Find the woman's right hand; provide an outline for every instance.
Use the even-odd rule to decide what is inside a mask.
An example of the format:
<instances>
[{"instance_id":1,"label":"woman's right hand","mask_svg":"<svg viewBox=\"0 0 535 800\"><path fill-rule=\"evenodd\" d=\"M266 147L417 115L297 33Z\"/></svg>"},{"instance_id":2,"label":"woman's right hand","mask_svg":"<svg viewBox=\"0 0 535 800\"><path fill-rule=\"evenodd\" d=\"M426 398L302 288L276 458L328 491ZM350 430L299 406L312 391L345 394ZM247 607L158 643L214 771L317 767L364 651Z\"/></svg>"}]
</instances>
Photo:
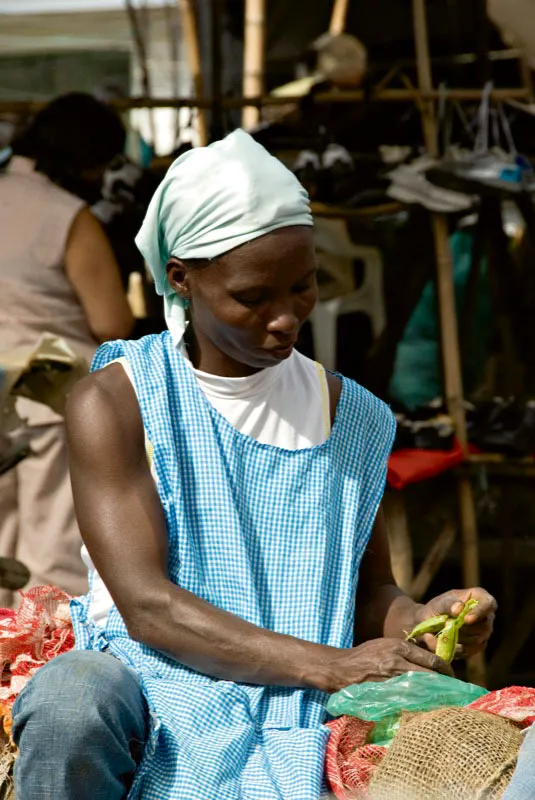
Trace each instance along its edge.
<instances>
[{"instance_id":1,"label":"woman's right hand","mask_svg":"<svg viewBox=\"0 0 535 800\"><path fill-rule=\"evenodd\" d=\"M329 649L328 653L322 657L322 662L315 671L317 675L312 675L312 682L315 687L330 693L337 691L347 686L368 681L380 682L409 671L437 672L453 677L451 666L434 654L411 642L393 638L380 638L371 640L351 649Z\"/></svg>"}]
</instances>

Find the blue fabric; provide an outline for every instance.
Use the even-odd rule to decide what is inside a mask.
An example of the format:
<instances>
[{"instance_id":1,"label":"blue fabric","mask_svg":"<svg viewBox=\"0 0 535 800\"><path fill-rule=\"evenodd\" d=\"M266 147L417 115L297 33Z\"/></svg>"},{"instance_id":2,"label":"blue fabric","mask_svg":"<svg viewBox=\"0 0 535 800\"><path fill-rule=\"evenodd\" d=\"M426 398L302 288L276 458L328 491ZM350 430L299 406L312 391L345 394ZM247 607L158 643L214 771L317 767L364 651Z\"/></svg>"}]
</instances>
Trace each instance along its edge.
<instances>
[{"instance_id":1,"label":"blue fabric","mask_svg":"<svg viewBox=\"0 0 535 800\"><path fill-rule=\"evenodd\" d=\"M391 398L411 410L426 405L443 393L440 357L437 296L435 280L431 280L425 287L404 331L402 339L398 345L394 367L389 389ZM463 379L464 386L469 392L481 380L483 369L487 359L492 331L493 318L490 289L487 274L487 259L482 259L470 346L464 348L462 353ZM462 317L465 300L467 283L471 269L474 246L473 233L467 229L454 232L450 239L454 273L455 299L458 322Z\"/></svg>"},{"instance_id":2,"label":"blue fabric","mask_svg":"<svg viewBox=\"0 0 535 800\"><path fill-rule=\"evenodd\" d=\"M502 800L532 800L535 796L535 725L532 725L525 735L525 738L520 750L516 767L511 781L503 795Z\"/></svg>"},{"instance_id":3,"label":"blue fabric","mask_svg":"<svg viewBox=\"0 0 535 800\"><path fill-rule=\"evenodd\" d=\"M166 516L169 541L168 570L173 581L211 603L257 625L309 641L341 648L351 647L358 571L384 488L387 460L395 430L393 415L382 402L350 380L344 379L331 437L322 445L294 452L262 444L236 430L207 400L167 332L136 341L107 343L98 350L92 369L97 369L123 355L132 367L143 423L152 444L159 493ZM188 800L316 800L323 790L323 760L329 731L324 725L326 696L319 691L246 685L211 679L129 638L117 608L112 610L105 632L98 631L87 618L89 597L74 601L72 609L78 648L99 649L105 647L138 672L156 722L129 798Z\"/></svg>"},{"instance_id":4,"label":"blue fabric","mask_svg":"<svg viewBox=\"0 0 535 800\"><path fill-rule=\"evenodd\" d=\"M54 659L39 670L18 696L13 707L13 738L20 750L14 769L16 797L23 800L123 800L133 781L149 732L149 713L138 676L113 656L92 652L69 652Z\"/></svg>"}]
</instances>

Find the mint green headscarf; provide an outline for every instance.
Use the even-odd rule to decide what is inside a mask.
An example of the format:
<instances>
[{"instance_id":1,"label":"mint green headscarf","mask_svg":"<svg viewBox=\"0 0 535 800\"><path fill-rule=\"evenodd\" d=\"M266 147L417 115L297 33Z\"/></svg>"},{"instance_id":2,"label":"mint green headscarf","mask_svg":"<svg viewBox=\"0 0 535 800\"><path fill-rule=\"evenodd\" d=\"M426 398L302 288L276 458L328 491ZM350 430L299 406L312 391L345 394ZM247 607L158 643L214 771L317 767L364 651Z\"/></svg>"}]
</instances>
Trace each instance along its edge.
<instances>
[{"instance_id":1,"label":"mint green headscarf","mask_svg":"<svg viewBox=\"0 0 535 800\"><path fill-rule=\"evenodd\" d=\"M313 224L307 193L292 173L243 130L236 130L224 139L205 147L193 149L180 156L171 166L151 201L141 228L136 238L136 243L154 278L157 292L164 297L166 322L177 347L182 340L186 325L184 301L169 287L166 278L166 266L171 256L182 258L214 258L236 247L277 229L292 226Z\"/></svg>"}]
</instances>

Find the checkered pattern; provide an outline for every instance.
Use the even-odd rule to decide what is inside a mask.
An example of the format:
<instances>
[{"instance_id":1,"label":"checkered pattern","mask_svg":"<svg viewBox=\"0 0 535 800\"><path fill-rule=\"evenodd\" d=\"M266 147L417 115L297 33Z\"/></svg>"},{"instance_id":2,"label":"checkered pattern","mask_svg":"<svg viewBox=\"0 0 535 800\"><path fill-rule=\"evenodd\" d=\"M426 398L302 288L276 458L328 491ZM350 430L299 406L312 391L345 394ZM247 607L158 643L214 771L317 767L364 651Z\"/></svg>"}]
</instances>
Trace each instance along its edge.
<instances>
[{"instance_id":1,"label":"checkered pattern","mask_svg":"<svg viewBox=\"0 0 535 800\"><path fill-rule=\"evenodd\" d=\"M351 647L358 568L369 537L385 481L387 459L394 433L393 417L384 404L350 380L345 379L330 439L320 446L293 451L265 445L237 431L207 400L166 332L136 341L108 343L99 349L93 366L95 370L123 355L131 364L145 429L154 449L154 468L168 527L170 576L178 584L206 600L257 625L314 642L344 648ZM322 794L324 757L329 731L324 725L326 697L317 691L245 685L216 680L191 670L131 639L116 608L112 609L105 633L98 632L87 618L88 598L72 605L78 649L101 649L105 646L140 673L154 720L152 735L129 798L148 800L315 800Z\"/></svg>"}]
</instances>

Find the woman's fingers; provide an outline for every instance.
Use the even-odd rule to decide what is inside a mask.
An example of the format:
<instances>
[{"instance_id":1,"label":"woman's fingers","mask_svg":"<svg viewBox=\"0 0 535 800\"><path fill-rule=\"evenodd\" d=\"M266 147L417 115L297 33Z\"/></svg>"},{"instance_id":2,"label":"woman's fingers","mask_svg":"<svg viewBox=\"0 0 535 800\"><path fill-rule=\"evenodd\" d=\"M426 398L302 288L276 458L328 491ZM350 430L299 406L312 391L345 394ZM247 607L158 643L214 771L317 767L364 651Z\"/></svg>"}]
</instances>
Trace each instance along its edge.
<instances>
[{"instance_id":1,"label":"woman's fingers","mask_svg":"<svg viewBox=\"0 0 535 800\"><path fill-rule=\"evenodd\" d=\"M452 677L454 674L451 666L442 659L436 656L434 652L427 650L409 642L405 642L406 650L403 654L406 660L411 664L416 665L429 671L436 672Z\"/></svg>"}]
</instances>

